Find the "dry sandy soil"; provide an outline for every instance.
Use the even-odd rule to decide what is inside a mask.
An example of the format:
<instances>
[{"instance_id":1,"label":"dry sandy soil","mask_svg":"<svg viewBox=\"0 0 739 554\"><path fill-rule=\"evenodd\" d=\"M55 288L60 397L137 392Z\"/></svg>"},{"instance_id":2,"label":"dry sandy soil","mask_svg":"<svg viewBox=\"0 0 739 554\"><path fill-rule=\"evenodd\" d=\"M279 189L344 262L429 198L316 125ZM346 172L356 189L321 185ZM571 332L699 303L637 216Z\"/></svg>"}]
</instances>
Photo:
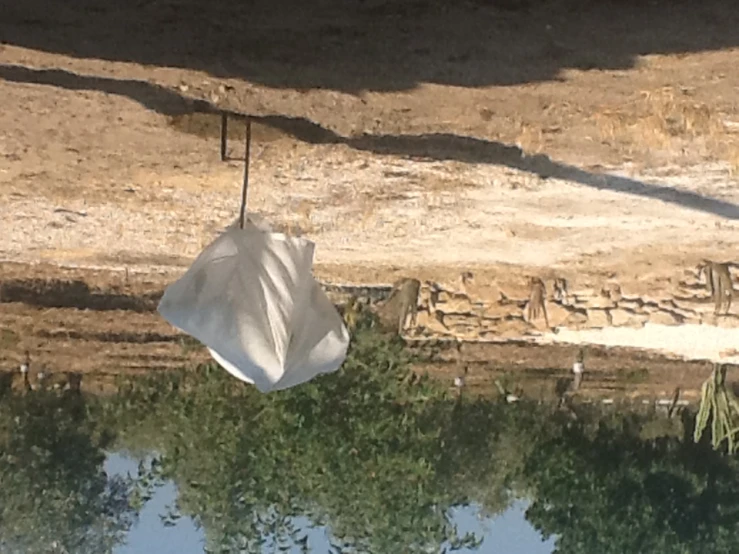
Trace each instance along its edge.
<instances>
[{"instance_id":1,"label":"dry sandy soil","mask_svg":"<svg viewBox=\"0 0 739 554\"><path fill-rule=\"evenodd\" d=\"M276 225L316 241L316 273L321 280L342 283L389 283L403 274L453 284L462 271L473 270L478 282L494 282L522 297L526 275L566 276L574 287L596 289L611 280L641 298L674 296L678 278L701 259L736 260L739 211L739 14L728 1L469 1L444 4L418 0L195 2L191 0L71 1L28 0L0 7L0 258L8 262L44 265L24 270L27 278L53 279L61 266L81 268L80 281L94 283L93 267L119 271L105 287L128 272L161 285L181 273L197 253L237 216L243 156L243 122L230 124L229 162L219 161L219 109L254 117L249 207ZM707 357L739 345L736 334L726 337ZM2 317L6 326L18 305L4 303ZM21 266L4 264L2 279Z\"/></svg>"}]
</instances>

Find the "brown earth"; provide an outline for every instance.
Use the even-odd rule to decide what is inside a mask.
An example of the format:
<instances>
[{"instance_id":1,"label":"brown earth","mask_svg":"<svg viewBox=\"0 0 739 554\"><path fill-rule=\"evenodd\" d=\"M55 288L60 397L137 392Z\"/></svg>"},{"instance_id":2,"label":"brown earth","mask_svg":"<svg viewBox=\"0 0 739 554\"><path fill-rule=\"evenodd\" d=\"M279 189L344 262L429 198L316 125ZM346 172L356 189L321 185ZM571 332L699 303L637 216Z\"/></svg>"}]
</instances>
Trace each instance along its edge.
<instances>
[{"instance_id":1,"label":"brown earth","mask_svg":"<svg viewBox=\"0 0 739 554\"><path fill-rule=\"evenodd\" d=\"M42 266L1 265L0 280L52 279L75 267L76 288L44 293L47 297L74 296L73 306L37 307L15 302L0 304L3 325L35 348L63 366L145 369L180 364L185 358L172 330L152 313L133 309L151 291L161 291L238 212L243 123L230 123L229 162L218 158L219 109L254 117L249 206L278 227L303 234L317 243L316 275L325 282L388 283L405 274L453 286L463 269L474 271L477 282L510 287L515 301L525 300L525 276L567 277L575 289L597 291L616 280L625 293L654 300L662 309L700 258L736 259L739 215L739 11L727 0L646 2L574 0L431 3L425 0L278 2L174 1L30 0L0 7L0 260ZM79 298L114 306L79 311ZM19 362L16 350L1 363ZM103 301L88 292L104 289Z\"/></svg>"},{"instance_id":2,"label":"brown earth","mask_svg":"<svg viewBox=\"0 0 739 554\"><path fill-rule=\"evenodd\" d=\"M23 385L17 369L28 351L31 355L32 382L40 370L54 377L64 386L67 371L82 374L82 390L104 394L115 389L117 376L141 374L153 370L177 368L207 361L209 357L205 350L174 329L154 311L167 280L148 275L132 274L122 280L116 272L62 269L49 265L6 264L0 264L4 280L0 294L0 373L13 381L15 388ZM546 401L556 399L558 382L572 380L571 368L579 349L576 345L534 345L517 341L498 343L443 341L428 343L410 342L411 346L427 361L417 363L415 370L452 384L455 376L464 376L467 390L474 394L490 394L496 390L495 379L521 394ZM710 375L711 365L704 362L678 360L635 349L588 347L586 357L587 376L577 395L577 400L598 400L636 403L670 400L676 387L680 388L682 401L696 402L701 382Z\"/></svg>"}]
</instances>

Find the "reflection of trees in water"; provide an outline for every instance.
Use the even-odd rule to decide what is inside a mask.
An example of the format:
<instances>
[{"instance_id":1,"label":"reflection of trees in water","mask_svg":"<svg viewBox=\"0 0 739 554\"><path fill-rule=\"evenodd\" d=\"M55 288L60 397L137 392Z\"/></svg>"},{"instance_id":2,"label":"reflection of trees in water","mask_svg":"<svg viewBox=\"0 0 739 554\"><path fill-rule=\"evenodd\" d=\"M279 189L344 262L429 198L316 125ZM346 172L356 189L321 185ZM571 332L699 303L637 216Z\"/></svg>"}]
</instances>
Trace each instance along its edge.
<instances>
[{"instance_id":1,"label":"reflection of trees in water","mask_svg":"<svg viewBox=\"0 0 739 554\"><path fill-rule=\"evenodd\" d=\"M645 552L673 553L696 552L736 552L738 548L739 476L735 459L724 457L710 450L706 444L696 449L687 432L682 440L667 436L646 441L636 439L644 421L631 415L608 422L600 422L588 435L578 426L566 430L557 438L543 438L527 461L524 476L535 491L535 501L526 516L545 535L559 535L557 553L602 553Z\"/></svg>"},{"instance_id":2,"label":"reflection of trees in water","mask_svg":"<svg viewBox=\"0 0 739 554\"><path fill-rule=\"evenodd\" d=\"M261 395L238 383L216 368L202 370L138 385L118 401L127 406L129 420L112 405L110 411L127 428L128 444L163 451L163 476L174 479L180 489L179 508L204 526L211 546L244 547L257 552L260 541L275 534L290 542L290 516L304 515L317 524L328 523L336 544L349 551L428 551L458 537L447 518L449 507L476 502L490 515L502 513L517 496L533 501L526 517L543 533L558 536L558 552L735 552L739 542L734 514L739 512L739 476L733 460L683 438L691 434L690 414L667 425L655 425L655 414L600 415L579 409L578 414L532 403L512 405L489 399L454 399L436 383L411 378L399 344L359 328L344 368L338 373L278 394Z\"/></svg>"},{"instance_id":3,"label":"reflection of trees in water","mask_svg":"<svg viewBox=\"0 0 739 554\"><path fill-rule=\"evenodd\" d=\"M180 492L178 507L205 528L210 547L259 552L262 538L276 534L280 540L291 542L289 523L291 516L305 515L317 524L328 523L336 546L374 552L417 551L451 540L455 545L463 543L443 514L453 501L437 472L444 419L450 415L450 405L439 401L444 395L427 381L408 382L400 341L388 342L371 333L360 334L341 373L324 377L306 385L266 396L238 383L220 369L184 374L180 380L161 387L155 378L147 385L139 385L121 401L135 408L129 413L131 443L163 451L162 468L165 477L174 478ZM112 407L110 417L124 422L117 409Z\"/></svg>"},{"instance_id":4,"label":"reflection of trees in water","mask_svg":"<svg viewBox=\"0 0 739 554\"><path fill-rule=\"evenodd\" d=\"M50 552L99 553L110 552L121 540L135 518L135 512L129 503L130 483L120 478L109 478L103 470L105 439L94 432L94 424L81 397L50 392L39 392L22 396L5 395L0 405L0 552Z\"/></svg>"},{"instance_id":5,"label":"reflection of trees in water","mask_svg":"<svg viewBox=\"0 0 739 554\"><path fill-rule=\"evenodd\" d=\"M93 410L93 418L67 412L54 423L56 439L41 446L56 453L55 461L33 462L44 476L41 484L18 480L18 489L33 497L40 486L52 487L58 497L85 498L71 513L69 528L100 528L107 548L127 526L128 503L100 473L99 430L108 429L119 436L117 445L142 454L154 450L162 453L155 477L173 479L179 488L178 509L203 527L212 550L259 552L264 541L301 544L305 531L291 529L291 516L304 516L317 525L327 524L335 544L344 552L423 552L440 550L440 545L473 542L458 536L448 517L450 507L476 502L490 515L504 511L516 496L532 501L526 517L541 533L557 536L558 552L738 552L739 476L734 460L712 450L708 444L693 444L690 415L661 429L652 415L590 414L581 406L577 414L523 401L513 406L493 399L454 399L436 383L410 376L400 341L389 341L360 325L343 370L294 389L264 396L212 366L177 374L151 375ZM12 452L31 452L40 439L11 439L5 417L1 444L14 444ZM60 516L43 538L66 532ZM4 456L3 475L19 480ZM21 434L40 435L32 423L26 423ZM78 481L63 477L75 469ZM21 528L14 536L26 536Z\"/></svg>"}]
</instances>

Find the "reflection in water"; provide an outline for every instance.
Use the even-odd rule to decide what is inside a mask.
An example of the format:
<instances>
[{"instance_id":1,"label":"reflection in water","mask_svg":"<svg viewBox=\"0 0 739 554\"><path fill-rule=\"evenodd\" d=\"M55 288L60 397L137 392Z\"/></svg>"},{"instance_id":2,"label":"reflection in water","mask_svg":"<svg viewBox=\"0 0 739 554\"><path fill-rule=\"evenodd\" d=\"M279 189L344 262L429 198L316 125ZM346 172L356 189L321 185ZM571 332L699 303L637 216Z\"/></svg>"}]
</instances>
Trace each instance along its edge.
<instances>
[{"instance_id":1,"label":"reflection in water","mask_svg":"<svg viewBox=\"0 0 739 554\"><path fill-rule=\"evenodd\" d=\"M29 395L4 395L0 404L0 552L58 552L93 553L108 552L123 539L136 518L134 499L136 492L135 483L131 479L107 476L102 467L105 457L104 450L110 443L109 436L96 427L79 395L39 391Z\"/></svg>"},{"instance_id":2,"label":"reflection in water","mask_svg":"<svg viewBox=\"0 0 739 554\"><path fill-rule=\"evenodd\" d=\"M513 404L486 398L455 398L431 381L409 375L402 346L360 326L343 370L294 389L264 396L212 366L180 373L161 373L124 385L116 396L98 399L50 391L17 395L8 391L0 402L0 538L1 552L269 552L439 552L450 549L531 553L739 552L739 475L735 459L712 449L709 440L692 443L693 417L687 410L671 421L654 413L598 413L588 406L551 406L524 401Z\"/></svg>"},{"instance_id":3,"label":"reflection in water","mask_svg":"<svg viewBox=\"0 0 739 554\"><path fill-rule=\"evenodd\" d=\"M204 534L190 517L183 517L172 523L165 523L162 517L177 501L177 486L169 480L154 493L151 499L141 511L138 523L129 533L125 544L115 548L115 554L138 554L144 552L156 552L160 554L199 554L203 552ZM450 510L450 516L463 533L472 533L482 538L487 551L498 552L536 554L550 554L554 548L554 540L542 541L539 534L525 520L526 502L515 502L507 511L495 518L486 518L477 506L456 507ZM307 535L311 552L322 553L330 551L329 529L324 526L313 527L309 519L297 516L292 523ZM118 453L113 453L106 460L106 471L111 475L137 474L138 461ZM475 549L462 549L457 552L462 554L475 552ZM287 552L299 553L301 549L294 547ZM271 551L265 547L263 551Z\"/></svg>"},{"instance_id":4,"label":"reflection in water","mask_svg":"<svg viewBox=\"0 0 739 554\"><path fill-rule=\"evenodd\" d=\"M126 542L115 549L115 554L135 554L149 552L161 554L176 554L203 553L204 537L202 530L198 530L191 518L185 517L173 522L164 519L177 499L177 487L172 481L168 481L154 491L152 497L141 509L138 522L131 530L126 538ZM138 477L138 469L139 461L119 453L113 453L107 457L105 464L106 473L110 476L124 477L129 475Z\"/></svg>"}]
</instances>

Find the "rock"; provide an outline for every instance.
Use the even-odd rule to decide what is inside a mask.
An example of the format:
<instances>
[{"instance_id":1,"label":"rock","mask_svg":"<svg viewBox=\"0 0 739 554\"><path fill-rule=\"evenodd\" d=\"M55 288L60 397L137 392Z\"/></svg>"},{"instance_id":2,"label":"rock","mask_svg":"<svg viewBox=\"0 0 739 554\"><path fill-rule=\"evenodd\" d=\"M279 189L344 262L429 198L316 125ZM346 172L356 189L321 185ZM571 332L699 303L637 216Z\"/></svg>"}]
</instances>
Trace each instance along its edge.
<instances>
[{"instance_id":1,"label":"rock","mask_svg":"<svg viewBox=\"0 0 739 554\"><path fill-rule=\"evenodd\" d=\"M528 299L530 292L530 287L527 281L522 281L514 283L506 283L505 285L501 285L499 289L503 298L515 301L518 300Z\"/></svg>"},{"instance_id":2,"label":"rock","mask_svg":"<svg viewBox=\"0 0 739 554\"><path fill-rule=\"evenodd\" d=\"M433 315L429 315L429 313L424 311L419 311L417 314L417 325L425 328L435 334L446 334L450 331Z\"/></svg>"},{"instance_id":3,"label":"rock","mask_svg":"<svg viewBox=\"0 0 739 554\"><path fill-rule=\"evenodd\" d=\"M710 298L707 297L699 300L695 303L694 307L695 313L706 316L714 316L715 304Z\"/></svg>"},{"instance_id":4,"label":"rock","mask_svg":"<svg viewBox=\"0 0 739 554\"><path fill-rule=\"evenodd\" d=\"M655 302L645 302L645 303L642 308L643 312L651 314L656 313L662 311L662 308Z\"/></svg>"},{"instance_id":5,"label":"rock","mask_svg":"<svg viewBox=\"0 0 739 554\"><path fill-rule=\"evenodd\" d=\"M573 307L568 307L569 315L566 321L571 322L583 322L587 321L587 310L583 308Z\"/></svg>"},{"instance_id":6,"label":"rock","mask_svg":"<svg viewBox=\"0 0 739 554\"><path fill-rule=\"evenodd\" d=\"M483 330L494 330L498 328L501 321L505 318L482 318L480 321L480 328Z\"/></svg>"},{"instance_id":7,"label":"rock","mask_svg":"<svg viewBox=\"0 0 739 554\"><path fill-rule=\"evenodd\" d=\"M632 320L636 314L633 311L619 308L610 311L612 325L616 327L627 326Z\"/></svg>"},{"instance_id":8,"label":"rock","mask_svg":"<svg viewBox=\"0 0 739 554\"><path fill-rule=\"evenodd\" d=\"M574 310L552 302L546 302L546 307L549 320L550 326L555 327L563 325L574 311Z\"/></svg>"},{"instance_id":9,"label":"rock","mask_svg":"<svg viewBox=\"0 0 739 554\"><path fill-rule=\"evenodd\" d=\"M603 287L601 291L601 295L610 299L612 302L617 303L621 300L622 296L622 292L621 288L619 284L615 282L607 282Z\"/></svg>"},{"instance_id":10,"label":"rock","mask_svg":"<svg viewBox=\"0 0 739 554\"><path fill-rule=\"evenodd\" d=\"M482 317L485 319L495 320L506 317L518 311L518 307L514 304L503 305L496 302L495 304L485 305L482 310Z\"/></svg>"},{"instance_id":11,"label":"rock","mask_svg":"<svg viewBox=\"0 0 739 554\"><path fill-rule=\"evenodd\" d=\"M695 315L696 313L696 298L674 298L673 302L675 309L687 314L689 313Z\"/></svg>"},{"instance_id":12,"label":"rock","mask_svg":"<svg viewBox=\"0 0 739 554\"><path fill-rule=\"evenodd\" d=\"M479 302L485 304L497 304L502 298L501 288L494 282L490 282L483 284L478 282L478 279L473 277L465 285L466 291L470 299L474 302Z\"/></svg>"},{"instance_id":13,"label":"rock","mask_svg":"<svg viewBox=\"0 0 739 554\"><path fill-rule=\"evenodd\" d=\"M636 297L626 298L622 297L618 304L620 308L623 308L631 310L638 311L644 306L644 302L640 298Z\"/></svg>"},{"instance_id":14,"label":"rock","mask_svg":"<svg viewBox=\"0 0 739 554\"><path fill-rule=\"evenodd\" d=\"M443 323L449 328L461 326L465 326L480 327L480 320L470 314L447 314L443 312Z\"/></svg>"},{"instance_id":15,"label":"rock","mask_svg":"<svg viewBox=\"0 0 739 554\"><path fill-rule=\"evenodd\" d=\"M519 338L530 332L531 328L530 325L521 319L513 319L511 320L507 320L501 321L498 330L498 338Z\"/></svg>"},{"instance_id":16,"label":"rock","mask_svg":"<svg viewBox=\"0 0 739 554\"><path fill-rule=\"evenodd\" d=\"M460 324L451 326L450 327L450 333L455 337L460 339L471 340L477 340L480 335L480 331L479 327L468 325Z\"/></svg>"},{"instance_id":17,"label":"rock","mask_svg":"<svg viewBox=\"0 0 739 554\"><path fill-rule=\"evenodd\" d=\"M611 326L612 323L610 314L608 310L598 309L587 309L587 319L588 327L599 328Z\"/></svg>"},{"instance_id":18,"label":"rock","mask_svg":"<svg viewBox=\"0 0 739 554\"><path fill-rule=\"evenodd\" d=\"M649 316L646 314L632 311L627 309L618 308L610 311L611 321L612 326L617 327L641 328L649 320Z\"/></svg>"},{"instance_id":19,"label":"rock","mask_svg":"<svg viewBox=\"0 0 739 554\"><path fill-rule=\"evenodd\" d=\"M672 302L662 302L661 307L666 311L670 312L680 315L683 319L690 318L694 318L698 315L694 310L690 309L686 309L676 303L671 301Z\"/></svg>"},{"instance_id":20,"label":"rock","mask_svg":"<svg viewBox=\"0 0 739 554\"><path fill-rule=\"evenodd\" d=\"M637 314L622 327L625 327L638 329L644 327L649 318L646 314Z\"/></svg>"},{"instance_id":21,"label":"rock","mask_svg":"<svg viewBox=\"0 0 739 554\"><path fill-rule=\"evenodd\" d=\"M684 318L677 313L664 310L665 311L659 311L652 313L649 317L649 322L651 323L665 325L679 325L684 322Z\"/></svg>"},{"instance_id":22,"label":"rock","mask_svg":"<svg viewBox=\"0 0 739 554\"><path fill-rule=\"evenodd\" d=\"M551 330L551 326L548 328L543 316L531 322L528 322L527 325L526 334L529 334L539 332L548 332Z\"/></svg>"},{"instance_id":23,"label":"rock","mask_svg":"<svg viewBox=\"0 0 739 554\"><path fill-rule=\"evenodd\" d=\"M584 307L588 306L593 297L591 296L574 295L570 295L570 305L580 307Z\"/></svg>"},{"instance_id":24,"label":"rock","mask_svg":"<svg viewBox=\"0 0 739 554\"><path fill-rule=\"evenodd\" d=\"M583 303L583 305L588 308L595 309L608 309L616 307L616 303L609 297L598 294L586 299Z\"/></svg>"},{"instance_id":25,"label":"rock","mask_svg":"<svg viewBox=\"0 0 739 554\"><path fill-rule=\"evenodd\" d=\"M739 316L729 314L727 315L721 315L716 318L716 326L720 328L724 328L731 329L739 328Z\"/></svg>"},{"instance_id":26,"label":"rock","mask_svg":"<svg viewBox=\"0 0 739 554\"><path fill-rule=\"evenodd\" d=\"M494 341L500 339L499 335L497 331L492 331L488 330L481 333L480 334L480 340L487 341Z\"/></svg>"},{"instance_id":27,"label":"rock","mask_svg":"<svg viewBox=\"0 0 739 554\"><path fill-rule=\"evenodd\" d=\"M570 328L579 329L588 324L588 318L587 313L583 310L573 310L569 315L565 321L563 322L563 326Z\"/></svg>"},{"instance_id":28,"label":"rock","mask_svg":"<svg viewBox=\"0 0 739 554\"><path fill-rule=\"evenodd\" d=\"M707 312L700 315L701 324L717 326L718 321L718 317L712 312Z\"/></svg>"},{"instance_id":29,"label":"rock","mask_svg":"<svg viewBox=\"0 0 739 554\"><path fill-rule=\"evenodd\" d=\"M644 325L649 319L649 315L620 308L616 308L615 310L611 310L611 324L615 327L633 327L637 328L644 327Z\"/></svg>"},{"instance_id":30,"label":"rock","mask_svg":"<svg viewBox=\"0 0 739 554\"><path fill-rule=\"evenodd\" d=\"M641 297L641 299L645 306L657 306L665 299L661 298L658 298L645 295Z\"/></svg>"},{"instance_id":31,"label":"rock","mask_svg":"<svg viewBox=\"0 0 739 554\"><path fill-rule=\"evenodd\" d=\"M581 288L583 289L572 290L569 295L574 298L578 301L584 300L598 295L599 291L594 288Z\"/></svg>"},{"instance_id":32,"label":"rock","mask_svg":"<svg viewBox=\"0 0 739 554\"><path fill-rule=\"evenodd\" d=\"M477 305L466 296L461 294L450 294L443 291L438 294L440 295L436 304L436 308L446 314L453 313L469 313L476 309Z\"/></svg>"},{"instance_id":33,"label":"rock","mask_svg":"<svg viewBox=\"0 0 739 554\"><path fill-rule=\"evenodd\" d=\"M701 324L702 320L703 319L699 316L695 314L690 314L685 316L684 315L683 323L686 324Z\"/></svg>"}]
</instances>

